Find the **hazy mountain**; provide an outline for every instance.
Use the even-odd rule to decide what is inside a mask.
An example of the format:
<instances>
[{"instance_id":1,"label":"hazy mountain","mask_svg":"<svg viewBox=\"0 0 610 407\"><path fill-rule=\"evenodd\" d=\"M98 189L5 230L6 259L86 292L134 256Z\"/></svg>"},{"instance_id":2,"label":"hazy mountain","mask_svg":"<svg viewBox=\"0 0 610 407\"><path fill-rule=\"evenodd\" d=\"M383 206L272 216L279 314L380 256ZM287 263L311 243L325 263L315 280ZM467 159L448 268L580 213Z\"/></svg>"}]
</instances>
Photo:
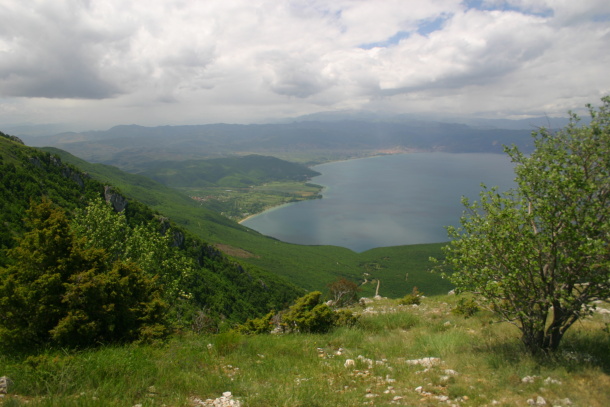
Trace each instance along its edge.
<instances>
[{"instance_id":1,"label":"hazy mountain","mask_svg":"<svg viewBox=\"0 0 610 407\"><path fill-rule=\"evenodd\" d=\"M532 147L530 129L511 130L474 127L462 124L426 121L388 122L345 120L341 121L297 121L289 123L239 125L229 124L147 127L134 125L117 126L105 131L95 131L76 133L63 133L48 137L24 137L27 143L38 146L52 146L60 148L88 161L116 165L126 170L137 171L141 164L149 161L200 159L239 154L260 154L274 156L309 153L312 157L335 153L349 155L390 151L441 151L458 153L465 152L485 152L502 153L502 145L516 144L526 151Z\"/></svg>"}]
</instances>

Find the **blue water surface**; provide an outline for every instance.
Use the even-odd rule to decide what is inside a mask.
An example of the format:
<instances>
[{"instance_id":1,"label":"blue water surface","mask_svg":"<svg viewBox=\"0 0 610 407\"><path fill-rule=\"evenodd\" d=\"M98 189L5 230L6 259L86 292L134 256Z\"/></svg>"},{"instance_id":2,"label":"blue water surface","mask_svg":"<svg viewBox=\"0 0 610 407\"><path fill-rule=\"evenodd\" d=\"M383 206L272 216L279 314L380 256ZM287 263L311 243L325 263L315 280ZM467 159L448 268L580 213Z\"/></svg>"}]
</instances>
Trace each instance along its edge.
<instances>
[{"instance_id":1,"label":"blue water surface","mask_svg":"<svg viewBox=\"0 0 610 407\"><path fill-rule=\"evenodd\" d=\"M323 174L310 181L324 186L323 199L296 203L275 208L244 221L243 225L286 242L310 245L333 245L346 247L358 252L376 247L425 243L443 242L448 240L445 225L458 225L463 209L460 200L462 195L477 200L483 182L489 187L498 186L501 191L514 187L514 166L506 155L487 154L414 153L381 156L322 164L313 168Z\"/></svg>"}]
</instances>

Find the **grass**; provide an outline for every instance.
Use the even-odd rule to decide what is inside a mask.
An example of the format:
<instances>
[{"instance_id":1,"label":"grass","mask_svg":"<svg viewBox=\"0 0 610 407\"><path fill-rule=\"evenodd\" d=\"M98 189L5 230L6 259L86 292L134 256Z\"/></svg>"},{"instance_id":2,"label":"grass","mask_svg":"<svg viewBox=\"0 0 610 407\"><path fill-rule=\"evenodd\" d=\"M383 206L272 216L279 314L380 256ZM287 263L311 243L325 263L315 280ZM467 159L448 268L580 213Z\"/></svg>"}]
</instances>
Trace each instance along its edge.
<instances>
[{"instance_id":1,"label":"grass","mask_svg":"<svg viewBox=\"0 0 610 407\"><path fill-rule=\"evenodd\" d=\"M267 209L293 202L321 198L320 192L322 187L314 184L303 182L276 181L244 188L220 187L194 188L190 187L176 188L197 201L203 206L236 221L240 221L254 214L260 213Z\"/></svg>"},{"instance_id":2,"label":"grass","mask_svg":"<svg viewBox=\"0 0 610 407\"><path fill-rule=\"evenodd\" d=\"M360 324L352 328L340 328L323 335L276 335L242 336L228 331L214 336L176 335L164 344L148 345L110 346L76 352L55 350L36 355L0 355L0 374L10 377L14 383L0 403L4 406L158 406L194 406L198 400L215 399L228 390L245 406L386 406L401 405L516 406L527 405L527 400L543 397L549 405L576 406L610 406L610 343L608 333L603 330L610 317L598 314L579 323L569 332L556 355L542 359L534 358L524 351L518 338L518 331L512 325L495 323L491 315L481 311L467 320L450 312L457 302L454 296L424 298L420 307L398 305L395 300L380 300L366 305ZM426 357L438 358L440 364L428 367L407 362ZM354 360L353 366L345 366L348 359Z\"/></svg>"}]
</instances>

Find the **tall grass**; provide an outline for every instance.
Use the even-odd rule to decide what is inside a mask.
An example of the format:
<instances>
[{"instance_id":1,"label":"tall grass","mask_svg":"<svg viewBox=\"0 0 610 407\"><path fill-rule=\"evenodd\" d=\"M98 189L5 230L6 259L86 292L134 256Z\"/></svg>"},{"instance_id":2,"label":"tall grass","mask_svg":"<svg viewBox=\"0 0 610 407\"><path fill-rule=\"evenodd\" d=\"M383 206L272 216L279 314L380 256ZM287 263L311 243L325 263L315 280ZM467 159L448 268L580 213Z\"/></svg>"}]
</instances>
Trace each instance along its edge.
<instances>
[{"instance_id":1,"label":"tall grass","mask_svg":"<svg viewBox=\"0 0 610 407\"><path fill-rule=\"evenodd\" d=\"M195 399L216 398L229 391L246 406L332 406L455 405L466 406L493 405L508 406L527 405L527 400L543 396L549 405L567 405L566 398L575 406L610 406L610 355L608 332L602 331L609 317L601 315L583 321L566 338L558 354L538 360L524 351L516 329L510 325L494 323L490 315L483 313L467 319L453 315L450 311L455 302L451 297L425 298L420 307L399 307L392 300L370 304L369 311L378 312L365 315L355 327L337 329L327 334L244 336L230 332L212 336L189 335L177 336L163 344L119 346L72 352L56 350L34 355L0 355L0 375L10 376L14 384L0 401L1 406L160 406L193 406ZM408 362L427 357L439 358L437 364L429 366Z\"/></svg>"}]
</instances>

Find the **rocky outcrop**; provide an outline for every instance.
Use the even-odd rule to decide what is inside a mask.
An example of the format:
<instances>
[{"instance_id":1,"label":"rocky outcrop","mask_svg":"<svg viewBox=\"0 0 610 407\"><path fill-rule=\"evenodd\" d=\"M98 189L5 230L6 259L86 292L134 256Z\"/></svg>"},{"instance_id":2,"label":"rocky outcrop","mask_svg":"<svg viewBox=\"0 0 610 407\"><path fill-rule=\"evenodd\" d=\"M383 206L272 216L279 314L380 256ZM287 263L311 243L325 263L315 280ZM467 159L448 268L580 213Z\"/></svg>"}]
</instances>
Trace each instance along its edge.
<instances>
[{"instance_id":1,"label":"rocky outcrop","mask_svg":"<svg viewBox=\"0 0 610 407\"><path fill-rule=\"evenodd\" d=\"M104 186L104 197L106 201L111 204L116 212L122 212L126 208L128 203L126 198L120 194L115 191L111 186Z\"/></svg>"}]
</instances>

